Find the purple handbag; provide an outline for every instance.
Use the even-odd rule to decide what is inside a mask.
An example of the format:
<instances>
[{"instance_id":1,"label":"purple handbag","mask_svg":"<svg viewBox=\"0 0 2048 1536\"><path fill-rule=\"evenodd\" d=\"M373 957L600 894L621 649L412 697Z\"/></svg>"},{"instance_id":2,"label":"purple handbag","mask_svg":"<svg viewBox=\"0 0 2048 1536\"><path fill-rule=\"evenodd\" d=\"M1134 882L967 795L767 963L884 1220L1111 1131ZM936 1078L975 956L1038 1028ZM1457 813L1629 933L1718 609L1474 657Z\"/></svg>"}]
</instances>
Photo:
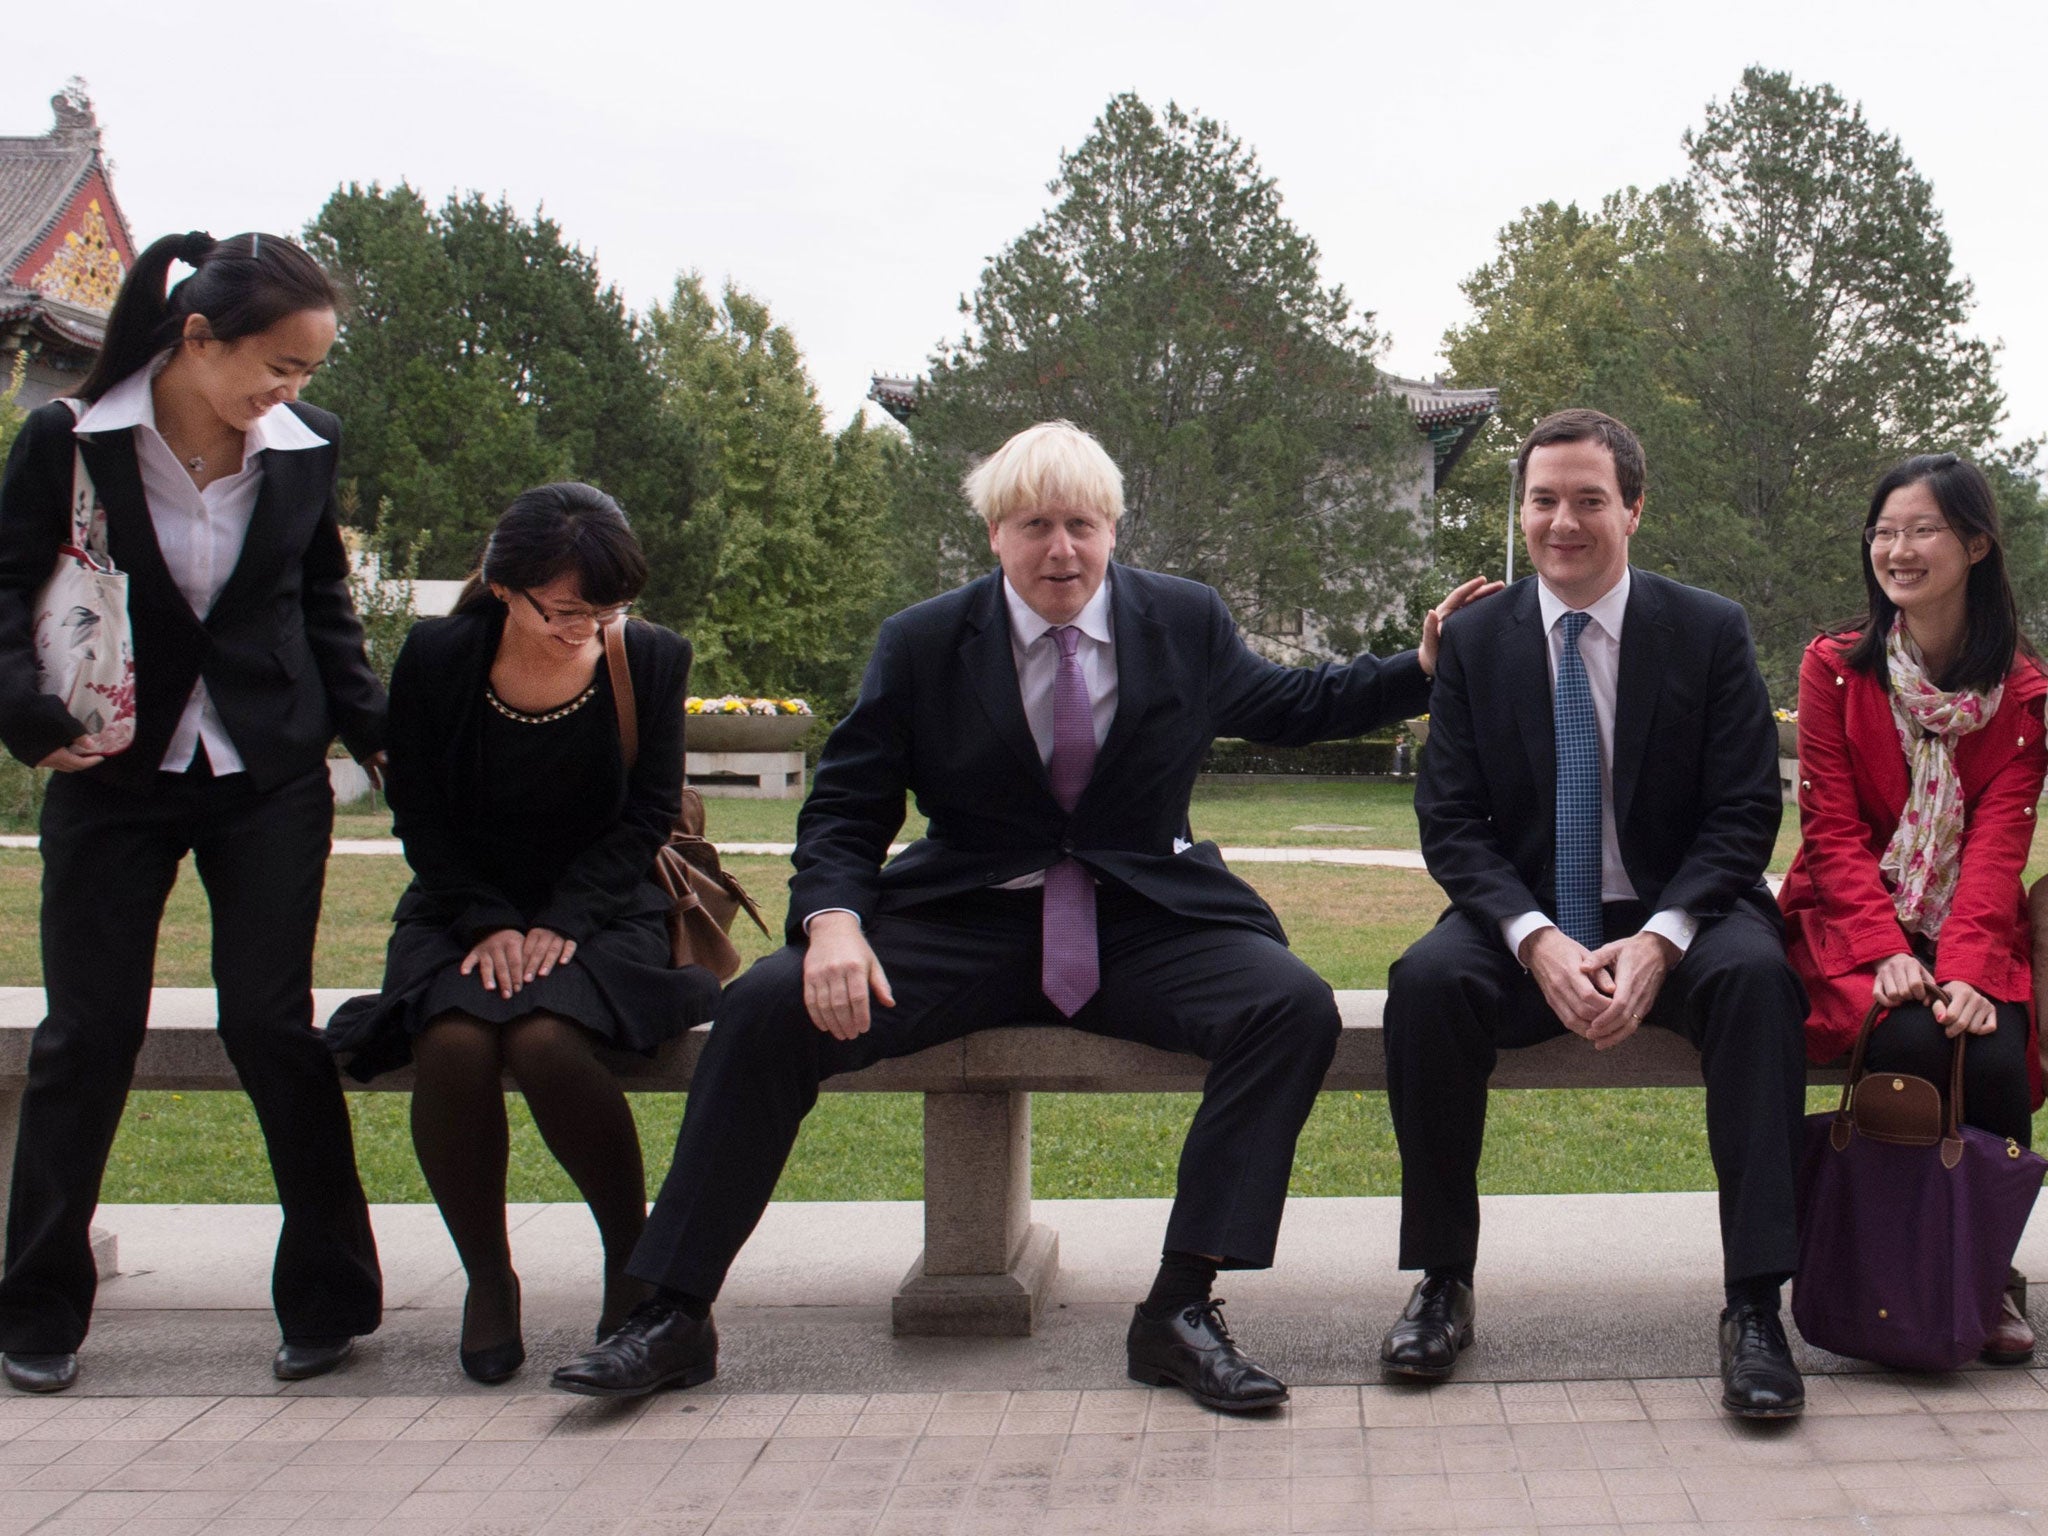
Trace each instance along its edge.
<instances>
[{"instance_id":1,"label":"purple handbag","mask_svg":"<svg viewBox=\"0 0 2048 1536\"><path fill-rule=\"evenodd\" d=\"M1962 1122L1965 1035L1956 1037L1945 1109L1940 1088L1922 1077L1863 1071L1864 1049L1883 1009L1873 1006L1857 1037L1841 1102L1833 1113L1808 1115L1798 1186L1799 1264L1793 1291L1792 1314L1804 1339L1831 1352L1903 1369L1946 1372L1975 1359L1998 1319L2009 1267L2048 1168L2048 1159Z\"/></svg>"}]
</instances>

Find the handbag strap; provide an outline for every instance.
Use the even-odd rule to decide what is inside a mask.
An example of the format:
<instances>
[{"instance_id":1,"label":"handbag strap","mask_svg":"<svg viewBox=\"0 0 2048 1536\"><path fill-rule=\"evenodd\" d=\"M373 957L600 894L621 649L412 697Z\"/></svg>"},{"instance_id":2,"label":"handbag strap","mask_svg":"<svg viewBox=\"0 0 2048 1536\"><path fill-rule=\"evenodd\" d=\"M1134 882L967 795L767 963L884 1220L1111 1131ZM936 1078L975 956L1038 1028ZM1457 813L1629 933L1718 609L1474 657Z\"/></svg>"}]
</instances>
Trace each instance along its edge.
<instances>
[{"instance_id":1,"label":"handbag strap","mask_svg":"<svg viewBox=\"0 0 2048 1536\"><path fill-rule=\"evenodd\" d=\"M637 761L639 732L635 697L623 639L625 620L621 618L604 628L605 651L613 694L624 765L629 774Z\"/></svg>"},{"instance_id":2,"label":"handbag strap","mask_svg":"<svg viewBox=\"0 0 2048 1536\"><path fill-rule=\"evenodd\" d=\"M1846 1127L1851 1117L1851 1104L1856 1086L1865 1074L1864 1060L1868 1041L1881 1016L1890 1011L1874 1001L1857 1035L1835 1120ZM1968 1036L1966 1032L1956 1035L1953 1047L1943 1135L1945 1142L1958 1140L1963 1117L1964 1051ZM1937 988L1940 1001L1945 1005L1951 1002L1947 991Z\"/></svg>"},{"instance_id":3,"label":"handbag strap","mask_svg":"<svg viewBox=\"0 0 2048 1536\"><path fill-rule=\"evenodd\" d=\"M74 434L74 456L71 495L71 546L107 569L112 570L103 531L97 549L93 544L94 522L93 512L98 503L97 489L84 458L82 444ZM75 425L87 409L87 403L68 396L62 399L72 413Z\"/></svg>"}]
</instances>

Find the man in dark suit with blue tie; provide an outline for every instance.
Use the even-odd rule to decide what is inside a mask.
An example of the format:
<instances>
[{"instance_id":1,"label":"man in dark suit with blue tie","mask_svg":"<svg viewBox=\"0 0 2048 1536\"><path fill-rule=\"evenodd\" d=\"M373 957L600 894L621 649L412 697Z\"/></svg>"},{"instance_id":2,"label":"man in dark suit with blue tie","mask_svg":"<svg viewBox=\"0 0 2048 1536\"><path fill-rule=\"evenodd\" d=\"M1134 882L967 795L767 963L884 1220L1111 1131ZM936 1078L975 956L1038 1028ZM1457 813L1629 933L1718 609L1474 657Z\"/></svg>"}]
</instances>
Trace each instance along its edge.
<instances>
[{"instance_id":1,"label":"man in dark suit with blue tie","mask_svg":"<svg viewBox=\"0 0 2048 1536\"><path fill-rule=\"evenodd\" d=\"M1790 1417L1804 1406L1779 1314L1779 1287L1796 1266L1793 1179L1804 1103L1803 989L1783 957L1781 918L1762 878L1782 816L1774 726L1740 606L1629 565L1629 542L1642 516L1645 470L1641 445L1624 424L1593 410L1567 410L1543 419L1517 451L1523 535L1536 575L1446 626L1417 801L1425 859L1453 906L1392 968L1385 1026L1390 1105L1403 1163L1400 1267L1425 1272L1381 1347L1387 1373L1425 1381L1448 1377L1472 1336L1479 1209L1477 1186L1489 1078L1499 1051L1574 1032L1596 1050L1620 1048L1644 1022L1683 1032L1701 1050L1710 1148L1718 1178L1727 1306L1719 1330L1725 1406L1742 1417Z\"/></svg>"},{"instance_id":2,"label":"man in dark suit with blue tie","mask_svg":"<svg viewBox=\"0 0 2048 1536\"><path fill-rule=\"evenodd\" d=\"M1205 751L1219 733L1287 745L1358 734L1426 707L1439 620L1482 588L1468 582L1427 618L1420 652L1307 669L1278 666L1248 651L1219 594L1206 586L1110 563L1123 502L1121 473L1093 437L1062 421L1018 433L966 480L1001 569L884 623L855 706L830 737L799 821L786 945L727 990L696 1076L674 1161L630 1270L660 1289L623 1328L555 1373L555 1386L592 1395L629 1395L711 1379L717 1353L709 1306L767 1203L821 1079L994 1026L1051 1022L1203 1056L1212 1066L1184 1147L1160 1273L1128 1332L1129 1374L1148 1383L1177 1384L1214 1409L1249 1410L1284 1402L1287 1388L1233 1345L1209 1291L1217 1270L1271 1265L1297 1137L1323 1079L1341 1023L1329 985L1290 953L1270 908L1225 867L1213 843L1189 844L1189 797ZM926 836L885 864L910 793L930 822Z\"/></svg>"}]
</instances>

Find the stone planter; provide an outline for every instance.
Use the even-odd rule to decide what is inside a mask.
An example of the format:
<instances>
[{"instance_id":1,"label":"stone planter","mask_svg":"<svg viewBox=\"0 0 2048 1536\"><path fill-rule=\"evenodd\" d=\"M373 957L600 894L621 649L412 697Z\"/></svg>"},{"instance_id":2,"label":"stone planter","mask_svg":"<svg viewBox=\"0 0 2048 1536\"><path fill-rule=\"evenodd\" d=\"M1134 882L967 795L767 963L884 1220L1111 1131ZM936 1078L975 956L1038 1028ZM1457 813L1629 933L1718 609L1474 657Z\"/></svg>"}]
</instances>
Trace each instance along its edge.
<instances>
[{"instance_id":1,"label":"stone planter","mask_svg":"<svg viewBox=\"0 0 2048 1536\"><path fill-rule=\"evenodd\" d=\"M697 714L685 716L685 745L690 753L780 752L792 749L814 722L814 715L720 715Z\"/></svg>"},{"instance_id":2,"label":"stone planter","mask_svg":"<svg viewBox=\"0 0 2048 1536\"><path fill-rule=\"evenodd\" d=\"M1796 721L1786 721L1780 720L1774 722L1777 730L1780 756L1784 758L1797 759L1799 750L1798 741L1798 726Z\"/></svg>"},{"instance_id":3,"label":"stone planter","mask_svg":"<svg viewBox=\"0 0 2048 1536\"><path fill-rule=\"evenodd\" d=\"M1405 729L1413 738L1418 749L1426 745L1429 733L1430 722L1428 716L1421 716L1404 721Z\"/></svg>"}]
</instances>

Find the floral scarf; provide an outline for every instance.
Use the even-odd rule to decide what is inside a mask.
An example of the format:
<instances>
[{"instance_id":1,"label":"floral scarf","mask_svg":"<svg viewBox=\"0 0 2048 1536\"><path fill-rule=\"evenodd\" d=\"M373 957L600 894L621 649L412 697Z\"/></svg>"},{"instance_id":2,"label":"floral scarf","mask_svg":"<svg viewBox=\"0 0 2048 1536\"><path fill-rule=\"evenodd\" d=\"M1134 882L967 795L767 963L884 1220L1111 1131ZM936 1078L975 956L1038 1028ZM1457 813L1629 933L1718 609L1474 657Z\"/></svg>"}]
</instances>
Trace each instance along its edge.
<instances>
[{"instance_id":1,"label":"floral scarf","mask_svg":"<svg viewBox=\"0 0 2048 1536\"><path fill-rule=\"evenodd\" d=\"M1902 929L1935 939L1947 919L1957 883L1964 818L1963 794L1954 759L1955 740L1981 728L1997 713L2002 697L2003 683L1986 692L1939 690L1927 675L1921 653L1907 632L1902 614L1894 623L1886 644L1894 723L1910 769L1911 785L1906 809L1880 861L1880 871L1891 886L1895 909Z\"/></svg>"}]
</instances>

